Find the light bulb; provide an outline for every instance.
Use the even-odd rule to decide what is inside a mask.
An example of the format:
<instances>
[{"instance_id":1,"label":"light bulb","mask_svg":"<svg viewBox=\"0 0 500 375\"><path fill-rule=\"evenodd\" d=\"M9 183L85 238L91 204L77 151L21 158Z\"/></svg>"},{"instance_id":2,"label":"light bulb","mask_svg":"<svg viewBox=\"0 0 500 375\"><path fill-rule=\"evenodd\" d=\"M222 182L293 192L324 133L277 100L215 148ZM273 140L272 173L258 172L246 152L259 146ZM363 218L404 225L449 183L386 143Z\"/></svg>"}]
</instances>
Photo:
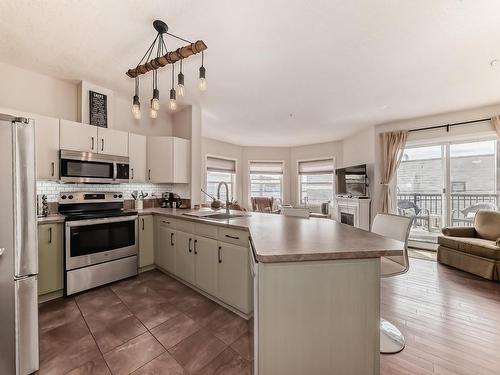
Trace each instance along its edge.
<instances>
[{"instance_id":1,"label":"light bulb","mask_svg":"<svg viewBox=\"0 0 500 375\"><path fill-rule=\"evenodd\" d=\"M202 91L206 91L207 89L206 73L206 69L202 65L199 69L199 81L198 86L201 92Z\"/></svg>"},{"instance_id":2,"label":"light bulb","mask_svg":"<svg viewBox=\"0 0 500 375\"><path fill-rule=\"evenodd\" d=\"M184 97L184 76L182 72L178 74L178 78L177 93L180 97Z\"/></svg>"},{"instance_id":3,"label":"light bulb","mask_svg":"<svg viewBox=\"0 0 500 375\"><path fill-rule=\"evenodd\" d=\"M153 109L156 111L158 111L160 109L159 92L157 89L154 89L153 92L153 97L151 100L151 109Z\"/></svg>"},{"instance_id":4,"label":"light bulb","mask_svg":"<svg viewBox=\"0 0 500 375\"><path fill-rule=\"evenodd\" d=\"M177 87L177 93L180 97L184 97L184 85L178 84Z\"/></svg>"},{"instance_id":5,"label":"light bulb","mask_svg":"<svg viewBox=\"0 0 500 375\"><path fill-rule=\"evenodd\" d=\"M132 112L133 115L135 119L139 119L141 118L140 105L139 99L137 95L134 95L133 101Z\"/></svg>"},{"instance_id":6,"label":"light bulb","mask_svg":"<svg viewBox=\"0 0 500 375\"><path fill-rule=\"evenodd\" d=\"M158 113L155 109L151 108L150 113L150 117L154 119L156 119L158 115Z\"/></svg>"},{"instance_id":7,"label":"light bulb","mask_svg":"<svg viewBox=\"0 0 500 375\"><path fill-rule=\"evenodd\" d=\"M200 77L198 86L200 90L201 91L206 91L207 89L207 82L205 78L201 78Z\"/></svg>"},{"instance_id":8,"label":"light bulb","mask_svg":"<svg viewBox=\"0 0 500 375\"><path fill-rule=\"evenodd\" d=\"M177 109L176 94L175 88L174 90L173 87L170 91L170 95L169 108L173 111Z\"/></svg>"}]
</instances>

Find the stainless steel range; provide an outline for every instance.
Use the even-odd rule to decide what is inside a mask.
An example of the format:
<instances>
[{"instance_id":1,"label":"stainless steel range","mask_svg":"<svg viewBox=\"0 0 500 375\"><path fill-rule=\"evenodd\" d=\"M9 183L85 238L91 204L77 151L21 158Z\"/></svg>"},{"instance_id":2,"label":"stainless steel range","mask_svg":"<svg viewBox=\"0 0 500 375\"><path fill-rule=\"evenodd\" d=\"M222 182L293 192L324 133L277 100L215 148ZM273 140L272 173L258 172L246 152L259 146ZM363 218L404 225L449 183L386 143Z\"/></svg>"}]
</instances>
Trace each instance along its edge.
<instances>
[{"instance_id":1,"label":"stainless steel range","mask_svg":"<svg viewBox=\"0 0 500 375\"><path fill-rule=\"evenodd\" d=\"M59 195L59 212L65 216L65 294L69 295L108 283L138 274L138 223L137 212L123 209L124 198L121 192L64 192Z\"/></svg>"}]
</instances>

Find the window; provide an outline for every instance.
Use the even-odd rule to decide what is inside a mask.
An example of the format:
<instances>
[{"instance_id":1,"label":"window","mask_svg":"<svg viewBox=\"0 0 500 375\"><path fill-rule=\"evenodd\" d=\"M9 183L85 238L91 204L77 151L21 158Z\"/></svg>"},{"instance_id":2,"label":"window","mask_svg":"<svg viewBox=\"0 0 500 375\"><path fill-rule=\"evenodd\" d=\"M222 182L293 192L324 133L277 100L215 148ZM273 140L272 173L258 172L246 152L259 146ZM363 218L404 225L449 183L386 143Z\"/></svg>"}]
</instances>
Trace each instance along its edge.
<instances>
[{"instance_id":1,"label":"window","mask_svg":"<svg viewBox=\"0 0 500 375\"><path fill-rule=\"evenodd\" d=\"M228 183L229 193L229 199L234 200L234 178L236 171L236 161L234 160L218 158L209 156L207 159L206 190L206 192L210 195L216 198L218 185L222 181ZM222 187L220 199L224 202L226 199L226 191ZM207 202L211 200L205 195L205 201Z\"/></svg>"},{"instance_id":2,"label":"window","mask_svg":"<svg viewBox=\"0 0 500 375\"><path fill-rule=\"evenodd\" d=\"M282 198L283 174L283 162L261 161L250 161L250 197L267 197L280 199Z\"/></svg>"},{"instance_id":3,"label":"window","mask_svg":"<svg viewBox=\"0 0 500 375\"><path fill-rule=\"evenodd\" d=\"M302 161L299 162L299 190L300 202L303 204L314 207L333 200L334 190L334 166L333 159L322 159L324 160Z\"/></svg>"}]
</instances>

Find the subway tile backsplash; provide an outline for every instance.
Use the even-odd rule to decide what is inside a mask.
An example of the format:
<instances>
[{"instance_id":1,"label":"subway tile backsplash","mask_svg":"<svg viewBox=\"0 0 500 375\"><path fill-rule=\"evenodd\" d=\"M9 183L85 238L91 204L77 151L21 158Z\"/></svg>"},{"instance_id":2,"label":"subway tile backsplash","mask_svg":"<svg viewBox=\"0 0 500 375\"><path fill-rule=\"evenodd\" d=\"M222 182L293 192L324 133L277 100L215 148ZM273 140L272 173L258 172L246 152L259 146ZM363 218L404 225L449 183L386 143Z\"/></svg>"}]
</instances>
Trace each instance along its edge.
<instances>
[{"instance_id":1,"label":"subway tile backsplash","mask_svg":"<svg viewBox=\"0 0 500 375\"><path fill-rule=\"evenodd\" d=\"M37 180L37 194L47 194L47 202L58 202L58 197L60 192L81 191L115 191L124 193L124 199L132 199L131 194L134 190L143 191L144 193L148 193L148 198L152 197L161 198L161 194L166 191L175 193L179 195L183 198L190 198L190 184L162 184L140 183L114 184L65 184L52 181Z\"/></svg>"}]
</instances>

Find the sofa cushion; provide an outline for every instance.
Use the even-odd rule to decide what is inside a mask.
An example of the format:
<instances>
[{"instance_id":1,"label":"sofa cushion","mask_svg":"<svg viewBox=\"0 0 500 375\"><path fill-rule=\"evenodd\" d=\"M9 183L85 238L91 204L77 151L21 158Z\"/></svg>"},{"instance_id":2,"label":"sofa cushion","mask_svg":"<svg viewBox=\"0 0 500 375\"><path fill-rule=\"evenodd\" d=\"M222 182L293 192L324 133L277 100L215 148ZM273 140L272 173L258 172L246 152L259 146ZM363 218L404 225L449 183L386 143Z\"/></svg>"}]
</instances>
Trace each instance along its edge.
<instances>
[{"instance_id":1,"label":"sofa cushion","mask_svg":"<svg viewBox=\"0 0 500 375\"><path fill-rule=\"evenodd\" d=\"M494 241L500 237L500 211L484 210L479 210L475 217L474 226L476 230L478 237L489 240Z\"/></svg>"},{"instance_id":2,"label":"sofa cushion","mask_svg":"<svg viewBox=\"0 0 500 375\"><path fill-rule=\"evenodd\" d=\"M500 260L500 248L496 246L495 241L478 238L455 237L443 236L438 236L438 243L443 246L452 249L464 252L470 254L478 256L495 260Z\"/></svg>"}]
</instances>

